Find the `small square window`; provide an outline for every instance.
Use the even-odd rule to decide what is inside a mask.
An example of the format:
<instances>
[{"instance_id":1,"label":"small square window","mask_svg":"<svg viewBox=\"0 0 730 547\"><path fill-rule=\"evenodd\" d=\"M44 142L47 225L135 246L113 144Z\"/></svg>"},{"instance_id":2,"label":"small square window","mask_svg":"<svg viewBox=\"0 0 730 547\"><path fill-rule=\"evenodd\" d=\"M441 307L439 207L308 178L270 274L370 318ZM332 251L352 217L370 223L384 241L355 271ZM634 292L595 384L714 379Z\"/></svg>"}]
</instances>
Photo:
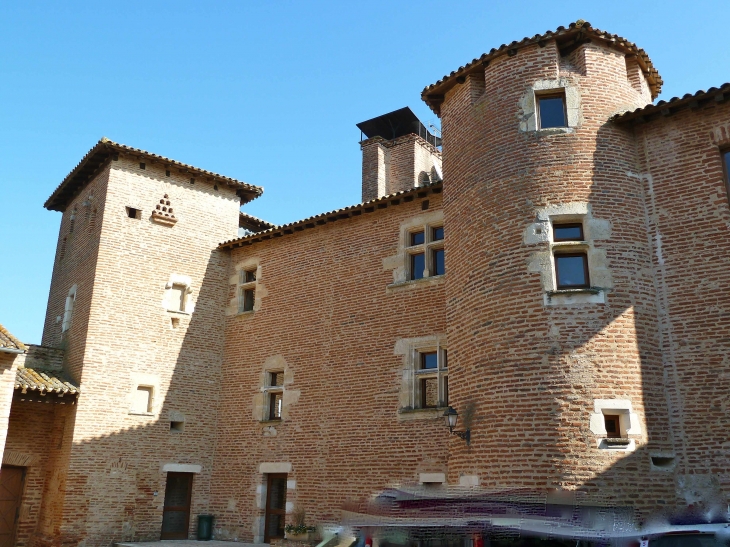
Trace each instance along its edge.
<instances>
[{"instance_id":1,"label":"small square window","mask_svg":"<svg viewBox=\"0 0 730 547\"><path fill-rule=\"evenodd\" d=\"M420 245L424 243L425 241L425 235L424 231L420 231L418 232L414 232L410 234L410 244L411 246Z\"/></svg>"},{"instance_id":2,"label":"small square window","mask_svg":"<svg viewBox=\"0 0 730 547\"><path fill-rule=\"evenodd\" d=\"M588 262L586 253L574 253L572 254L555 254L556 278L558 289L585 288L590 288L588 272Z\"/></svg>"},{"instance_id":3,"label":"small square window","mask_svg":"<svg viewBox=\"0 0 730 547\"><path fill-rule=\"evenodd\" d=\"M256 281L256 271L255 269L253 270L248 270L244 271L244 282L252 282Z\"/></svg>"},{"instance_id":4,"label":"small square window","mask_svg":"<svg viewBox=\"0 0 730 547\"><path fill-rule=\"evenodd\" d=\"M432 269L433 267L432 275L441 275L445 274L445 253L444 249L437 249L432 251Z\"/></svg>"},{"instance_id":5,"label":"small square window","mask_svg":"<svg viewBox=\"0 0 730 547\"><path fill-rule=\"evenodd\" d=\"M553 238L555 242L576 241L584 241L583 226L581 223L573 223L571 224L553 224Z\"/></svg>"},{"instance_id":6,"label":"small square window","mask_svg":"<svg viewBox=\"0 0 730 547\"><path fill-rule=\"evenodd\" d=\"M139 219L141 215L140 216L141 211L138 209L130 207L126 207L127 216L130 218L135 219Z\"/></svg>"},{"instance_id":7,"label":"small square window","mask_svg":"<svg viewBox=\"0 0 730 547\"><path fill-rule=\"evenodd\" d=\"M411 280L421 279L424 277L425 263L425 253L419 253L411 255Z\"/></svg>"},{"instance_id":8,"label":"small square window","mask_svg":"<svg viewBox=\"0 0 730 547\"><path fill-rule=\"evenodd\" d=\"M437 227L432 229L432 241L436 241L443 240L444 238L444 228L442 227Z\"/></svg>"},{"instance_id":9,"label":"small square window","mask_svg":"<svg viewBox=\"0 0 730 547\"><path fill-rule=\"evenodd\" d=\"M567 127L566 113L565 108L565 95L564 91L553 93L536 96L538 104L538 127L542 129L560 127Z\"/></svg>"},{"instance_id":10,"label":"small square window","mask_svg":"<svg viewBox=\"0 0 730 547\"><path fill-rule=\"evenodd\" d=\"M420 368L423 370L432 369L437 369L438 362L437 359L437 352L429 352L420 354L421 358Z\"/></svg>"},{"instance_id":11,"label":"small square window","mask_svg":"<svg viewBox=\"0 0 730 547\"><path fill-rule=\"evenodd\" d=\"M282 400L283 392L273 392L269 394L269 411L268 420L281 420Z\"/></svg>"},{"instance_id":12,"label":"small square window","mask_svg":"<svg viewBox=\"0 0 730 547\"><path fill-rule=\"evenodd\" d=\"M145 170L146 168L146 164L144 162L140 162L139 164L139 168L142 170Z\"/></svg>"},{"instance_id":13,"label":"small square window","mask_svg":"<svg viewBox=\"0 0 730 547\"><path fill-rule=\"evenodd\" d=\"M254 307L255 297L255 289L242 289L242 296L241 311L253 311Z\"/></svg>"},{"instance_id":14,"label":"small square window","mask_svg":"<svg viewBox=\"0 0 730 547\"><path fill-rule=\"evenodd\" d=\"M621 438L620 420L618 415L604 415L604 419L605 427L607 434L607 438Z\"/></svg>"},{"instance_id":15,"label":"small square window","mask_svg":"<svg viewBox=\"0 0 730 547\"><path fill-rule=\"evenodd\" d=\"M171 421L170 424L170 431L173 432L183 432L184 430L184 422L182 421Z\"/></svg>"}]
</instances>

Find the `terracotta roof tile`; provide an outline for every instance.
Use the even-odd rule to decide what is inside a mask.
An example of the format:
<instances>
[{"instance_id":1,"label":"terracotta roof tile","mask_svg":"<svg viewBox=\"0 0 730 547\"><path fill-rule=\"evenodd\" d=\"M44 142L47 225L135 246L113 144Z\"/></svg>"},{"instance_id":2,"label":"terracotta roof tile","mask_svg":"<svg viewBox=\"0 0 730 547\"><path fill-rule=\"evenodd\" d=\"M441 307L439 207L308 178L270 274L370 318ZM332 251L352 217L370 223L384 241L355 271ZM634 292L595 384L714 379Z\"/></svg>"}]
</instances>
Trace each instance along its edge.
<instances>
[{"instance_id":1,"label":"terracotta roof tile","mask_svg":"<svg viewBox=\"0 0 730 547\"><path fill-rule=\"evenodd\" d=\"M24 393L31 391L42 393L69 394L75 395L80 392L79 388L60 377L59 373L52 371L45 371L22 367L17 370L15 382L15 390L20 390Z\"/></svg>"},{"instance_id":2,"label":"terracotta roof tile","mask_svg":"<svg viewBox=\"0 0 730 547\"><path fill-rule=\"evenodd\" d=\"M711 87L707 91L699 90L693 94L686 94L681 97L674 97L666 101L662 100L655 104L653 104L617 115L613 117L613 121L620 122L641 119L645 119L654 115L662 115L664 116L672 114L679 110L687 108L696 108L702 103L711 101L721 102L730 99L730 83L725 83L718 87Z\"/></svg>"},{"instance_id":3,"label":"terracotta roof tile","mask_svg":"<svg viewBox=\"0 0 730 547\"><path fill-rule=\"evenodd\" d=\"M653 99L659 95L663 81L646 52L631 42L619 36L592 27L590 23L580 20L570 24L567 28L560 26L554 31L550 31L507 44L503 44L499 47L493 49L440 79L435 83L426 87L422 92L422 98L437 115L440 110L441 96L457 83L457 78L462 77L475 70L481 69L483 63L503 54L550 39L569 38L575 35L583 34L588 38L597 40L631 55L635 55L649 83Z\"/></svg>"},{"instance_id":4,"label":"terracotta roof tile","mask_svg":"<svg viewBox=\"0 0 730 547\"><path fill-rule=\"evenodd\" d=\"M225 184L230 187L236 188L238 195L246 202L256 198L263 193L263 188L193 166L162 156L115 142L103 137L82 159L79 163L64 179L48 199L44 205L49 210L63 211L68 204L96 172L114 153L127 153L182 169L202 177L211 178L212 182Z\"/></svg>"},{"instance_id":5,"label":"terracotta roof tile","mask_svg":"<svg viewBox=\"0 0 730 547\"><path fill-rule=\"evenodd\" d=\"M385 208L391 205L396 205L404 201L411 201L420 194L426 195L441 192L443 181L439 181L408 190L399 192L373 200L324 213L293 222L273 227L269 229L246 236L223 242L217 247L230 249L250 244L255 242L291 234L306 229L354 216L358 216L364 212L368 213L378 209Z\"/></svg>"},{"instance_id":6,"label":"terracotta roof tile","mask_svg":"<svg viewBox=\"0 0 730 547\"><path fill-rule=\"evenodd\" d=\"M240 211L239 218L239 227L247 227L257 232L275 227L276 225L268 222L246 213Z\"/></svg>"},{"instance_id":7,"label":"terracotta roof tile","mask_svg":"<svg viewBox=\"0 0 730 547\"><path fill-rule=\"evenodd\" d=\"M17 350L26 351L28 348L1 325L0 324L0 348L4 348L10 350Z\"/></svg>"}]
</instances>

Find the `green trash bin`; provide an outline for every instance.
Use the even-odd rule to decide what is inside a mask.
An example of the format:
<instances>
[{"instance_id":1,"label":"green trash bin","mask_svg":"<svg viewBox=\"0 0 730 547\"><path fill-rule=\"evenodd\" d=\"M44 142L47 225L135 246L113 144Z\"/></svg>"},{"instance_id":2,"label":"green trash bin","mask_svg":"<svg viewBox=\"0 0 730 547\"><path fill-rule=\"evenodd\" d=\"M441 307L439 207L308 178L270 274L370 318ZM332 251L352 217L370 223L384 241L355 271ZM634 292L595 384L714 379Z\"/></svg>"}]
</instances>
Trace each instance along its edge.
<instances>
[{"instance_id":1,"label":"green trash bin","mask_svg":"<svg viewBox=\"0 0 730 547\"><path fill-rule=\"evenodd\" d=\"M197 540L207 541L212 539L213 525L214 515L202 514L198 516Z\"/></svg>"}]
</instances>

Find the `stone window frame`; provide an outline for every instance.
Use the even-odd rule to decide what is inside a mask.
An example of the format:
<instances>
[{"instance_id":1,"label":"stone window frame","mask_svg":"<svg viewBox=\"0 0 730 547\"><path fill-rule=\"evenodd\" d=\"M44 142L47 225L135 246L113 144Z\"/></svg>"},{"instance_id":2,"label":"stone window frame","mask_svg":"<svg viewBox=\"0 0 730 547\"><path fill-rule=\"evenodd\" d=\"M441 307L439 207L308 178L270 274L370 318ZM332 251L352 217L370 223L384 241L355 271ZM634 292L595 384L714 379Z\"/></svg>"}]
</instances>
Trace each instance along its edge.
<instances>
[{"instance_id":1,"label":"stone window frame","mask_svg":"<svg viewBox=\"0 0 730 547\"><path fill-rule=\"evenodd\" d=\"M188 276L177 274L171 274L165 286L165 290L162 302L162 307L169 313L191 315L195 308L192 297L192 279ZM169 305L172 292L175 286L183 287L183 294L182 309L170 307Z\"/></svg>"},{"instance_id":2,"label":"stone window frame","mask_svg":"<svg viewBox=\"0 0 730 547\"><path fill-rule=\"evenodd\" d=\"M613 289L613 282L605 250L597 247L594 242L610 238L611 232L610 221L593 217L590 204L583 202L572 202L547 207L537 210L537 220L526 228L523 241L527 245L540 244L543 250L532 253L528 265L528 271L539 272L544 293L544 306L552 306L583 304L606 304L606 293ZM591 286L584 288L557 288L555 257L556 252L568 254L573 253L585 253L588 264L588 278ZM583 241L554 241L553 228L554 224L576 224L583 224Z\"/></svg>"},{"instance_id":3,"label":"stone window frame","mask_svg":"<svg viewBox=\"0 0 730 547\"><path fill-rule=\"evenodd\" d=\"M443 209L431 210L405 220L400 226L398 245L396 254L383 259L383 265L384 271L393 271L393 282L387 286L388 295L393 291L420 286L427 286L443 282L447 273L433 276L429 275L419 279L411 279L411 255L416 254L421 250L425 255L425 271L430 274L431 251L439 249L445 249L445 239L430 242L433 228L444 227ZM424 229L424 244L410 246L410 235Z\"/></svg>"},{"instance_id":4,"label":"stone window frame","mask_svg":"<svg viewBox=\"0 0 730 547\"><path fill-rule=\"evenodd\" d=\"M65 301L64 309L64 313L61 326L61 332L64 333L70 329L73 317L73 314L76 302L77 289L77 285L75 283L70 289Z\"/></svg>"},{"instance_id":5,"label":"stone window frame","mask_svg":"<svg viewBox=\"0 0 730 547\"><path fill-rule=\"evenodd\" d=\"M130 389L128 397L128 414L135 416L144 416L153 417L158 415L161 405L160 396L161 390L160 379L156 375L144 373L132 373L130 377ZM150 388L150 398L148 406L148 411L144 412L139 411L134 408L134 400L136 392L141 387Z\"/></svg>"},{"instance_id":6,"label":"stone window frame","mask_svg":"<svg viewBox=\"0 0 730 547\"><path fill-rule=\"evenodd\" d=\"M520 102L521 112L519 116L519 131L524 132L531 132L541 135L546 135L572 133L582 124L582 116L580 94L577 86L567 77L562 77L555 79L536 80L527 90ZM539 128L538 98L542 96L556 95L563 94L565 98L565 111L566 127Z\"/></svg>"},{"instance_id":7,"label":"stone window frame","mask_svg":"<svg viewBox=\"0 0 730 547\"><path fill-rule=\"evenodd\" d=\"M249 257L234 265L233 274L229 279L229 284L232 288L232 296L226 309L226 315L231 316L249 316L260 310L262 306L262 299L269 294L262 280L262 272L261 259L254 257ZM247 288L254 288L254 304L252 310L242 311L242 304L243 290ZM249 282L245 282L245 271L255 271L255 281Z\"/></svg>"},{"instance_id":8,"label":"stone window frame","mask_svg":"<svg viewBox=\"0 0 730 547\"><path fill-rule=\"evenodd\" d=\"M445 335L440 334L423 337L397 340L394 352L403 356L403 364L399 397L398 413L399 419L412 419L440 417L448 406L448 401L443 400L444 391L448 391L447 385L448 367L441 367L441 363L446 361L447 344ZM439 404L435 407L422 408L421 403L420 379L436 377L438 381L438 400ZM435 371L429 370L420 373L421 354L437 352L438 365Z\"/></svg>"},{"instance_id":9,"label":"stone window frame","mask_svg":"<svg viewBox=\"0 0 730 547\"><path fill-rule=\"evenodd\" d=\"M238 303L238 312L241 313L251 312L255 311L258 274L259 266L257 265L250 267L241 269L239 272L239 280L237 290L239 302ZM246 291L253 291L253 301L251 304L251 309L246 309ZM249 274L252 274L253 279L249 279Z\"/></svg>"},{"instance_id":10,"label":"stone window frame","mask_svg":"<svg viewBox=\"0 0 730 547\"><path fill-rule=\"evenodd\" d=\"M284 393L284 385L285 371L282 369L278 369L274 370L266 370L266 384L264 388L265 398L265 403L264 407L265 415L262 421L274 421L278 422L282 421L282 416ZM279 417L272 417L271 407L272 403L272 397L278 394L281 395L280 402ZM274 374L281 377L281 384L273 384L271 379Z\"/></svg>"},{"instance_id":11,"label":"stone window frame","mask_svg":"<svg viewBox=\"0 0 730 547\"><path fill-rule=\"evenodd\" d=\"M636 438L642 435L641 423L637 414L633 412L631 401L627 399L595 399L593 411L590 415L590 429L594 436L597 448L601 450L607 450L621 452L633 452L636 448ZM620 427L620 444L616 444L609 439L605 426L605 415L618 416Z\"/></svg>"}]
</instances>

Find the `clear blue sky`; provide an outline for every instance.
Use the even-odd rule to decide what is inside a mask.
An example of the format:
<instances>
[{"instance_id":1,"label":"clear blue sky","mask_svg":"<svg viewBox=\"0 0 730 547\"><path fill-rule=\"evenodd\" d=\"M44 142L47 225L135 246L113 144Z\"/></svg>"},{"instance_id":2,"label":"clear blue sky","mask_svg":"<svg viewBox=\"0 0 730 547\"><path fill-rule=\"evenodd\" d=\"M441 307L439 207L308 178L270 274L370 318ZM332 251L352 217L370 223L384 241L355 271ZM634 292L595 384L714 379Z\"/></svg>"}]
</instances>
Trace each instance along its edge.
<instances>
[{"instance_id":1,"label":"clear blue sky","mask_svg":"<svg viewBox=\"0 0 730 547\"><path fill-rule=\"evenodd\" d=\"M279 224L360 201L360 155L356 123L407 105L424 121L438 121L418 98L423 87L494 47L583 19L634 42L647 51L665 81L663 99L730 82L730 53L727 43L730 14L729 0L600 2L596 1L356 1L119 2L40 2L8 0L0 6L0 185L5 206L0 221L2 236L0 322L25 342L40 343L60 217L60 213L46 211L41 204L101 136L265 187L265 195L246 207L247 212Z\"/></svg>"}]
</instances>

